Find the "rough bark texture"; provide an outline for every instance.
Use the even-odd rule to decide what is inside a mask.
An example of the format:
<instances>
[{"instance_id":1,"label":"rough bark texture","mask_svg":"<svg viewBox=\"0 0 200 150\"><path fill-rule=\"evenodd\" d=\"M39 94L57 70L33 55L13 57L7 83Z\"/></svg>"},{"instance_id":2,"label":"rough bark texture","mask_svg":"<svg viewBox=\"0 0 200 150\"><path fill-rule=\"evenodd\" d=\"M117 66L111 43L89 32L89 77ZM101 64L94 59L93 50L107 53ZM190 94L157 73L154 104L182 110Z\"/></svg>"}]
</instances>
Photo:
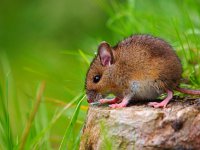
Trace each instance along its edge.
<instances>
[{"instance_id":1,"label":"rough bark texture","mask_svg":"<svg viewBox=\"0 0 200 150\"><path fill-rule=\"evenodd\" d=\"M120 109L111 109L106 106L90 106L88 111L87 118L81 139L80 150L103 150L107 149L118 150L159 150L164 149L187 150L200 150L200 99L191 100L175 102L171 102L168 107L163 109L159 108L152 108L144 104L136 104L129 107L124 108Z\"/></svg>"}]
</instances>

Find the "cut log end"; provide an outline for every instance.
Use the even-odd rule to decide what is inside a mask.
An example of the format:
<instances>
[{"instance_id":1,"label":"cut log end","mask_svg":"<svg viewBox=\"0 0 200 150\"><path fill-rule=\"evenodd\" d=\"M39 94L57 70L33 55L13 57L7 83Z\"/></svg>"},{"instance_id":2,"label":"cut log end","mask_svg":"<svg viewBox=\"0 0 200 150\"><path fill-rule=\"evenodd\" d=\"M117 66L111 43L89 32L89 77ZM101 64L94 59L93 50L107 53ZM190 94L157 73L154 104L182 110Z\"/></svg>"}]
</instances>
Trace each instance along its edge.
<instances>
[{"instance_id":1,"label":"cut log end","mask_svg":"<svg viewBox=\"0 0 200 150\"><path fill-rule=\"evenodd\" d=\"M87 116L81 139L80 150L91 150L114 149L120 150L125 149L145 150L166 149L200 149L200 99L194 100L188 100L184 102L171 102L168 107L163 109L159 108L154 108L150 107L145 104L133 105L129 107L118 109L112 109L107 106L90 106Z\"/></svg>"}]
</instances>

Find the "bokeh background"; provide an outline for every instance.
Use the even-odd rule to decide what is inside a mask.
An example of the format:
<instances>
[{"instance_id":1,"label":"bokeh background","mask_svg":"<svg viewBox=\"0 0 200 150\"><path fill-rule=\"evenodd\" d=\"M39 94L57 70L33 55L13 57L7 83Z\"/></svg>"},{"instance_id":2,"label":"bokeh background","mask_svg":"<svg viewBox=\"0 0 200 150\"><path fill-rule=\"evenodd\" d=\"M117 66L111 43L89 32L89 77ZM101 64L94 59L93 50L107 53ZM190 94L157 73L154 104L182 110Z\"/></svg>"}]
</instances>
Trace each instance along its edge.
<instances>
[{"instance_id":1,"label":"bokeh background","mask_svg":"<svg viewBox=\"0 0 200 150\"><path fill-rule=\"evenodd\" d=\"M88 106L86 99L81 99L84 95L84 89L85 75L94 54L98 45L101 41L106 41L113 45L124 38L135 33L145 33L160 37L166 40L174 47L182 62L184 71L183 76L187 82L181 86L192 88L198 88L200 83L200 71L199 67L200 61L200 0L170 0L166 1L154 0L147 1L131 0L56 0L21 0L17 1L11 0L0 0L0 88L0 118L0 149L19 149L22 142L22 138L24 134L24 130L29 121L30 115L35 105L37 92L40 87L42 81L46 82L45 88L39 108L34 118L26 140L24 144L25 149L56 149L66 147L69 149L78 149L81 131L85 119Z\"/></svg>"}]
</instances>

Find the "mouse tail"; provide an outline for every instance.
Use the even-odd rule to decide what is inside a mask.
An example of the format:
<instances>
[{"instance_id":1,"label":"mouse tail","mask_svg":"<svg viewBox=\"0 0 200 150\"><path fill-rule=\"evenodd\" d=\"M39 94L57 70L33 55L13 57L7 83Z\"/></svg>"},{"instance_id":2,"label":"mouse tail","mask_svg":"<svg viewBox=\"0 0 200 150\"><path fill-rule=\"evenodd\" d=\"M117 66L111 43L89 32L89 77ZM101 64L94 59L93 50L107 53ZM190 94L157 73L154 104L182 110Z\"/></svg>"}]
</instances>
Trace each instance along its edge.
<instances>
[{"instance_id":1,"label":"mouse tail","mask_svg":"<svg viewBox=\"0 0 200 150\"><path fill-rule=\"evenodd\" d=\"M200 95L200 90L184 89L186 88L184 88L176 87L175 90L180 92L183 93L191 95Z\"/></svg>"}]
</instances>

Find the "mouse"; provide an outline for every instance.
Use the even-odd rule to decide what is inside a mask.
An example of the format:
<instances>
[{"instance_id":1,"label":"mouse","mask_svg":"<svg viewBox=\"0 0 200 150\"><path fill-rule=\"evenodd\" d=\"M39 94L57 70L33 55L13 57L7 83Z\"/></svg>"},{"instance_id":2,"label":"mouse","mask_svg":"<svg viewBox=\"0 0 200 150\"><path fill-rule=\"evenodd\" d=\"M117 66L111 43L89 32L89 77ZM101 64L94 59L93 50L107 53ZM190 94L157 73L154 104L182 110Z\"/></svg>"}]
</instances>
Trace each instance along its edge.
<instances>
[{"instance_id":1,"label":"mouse","mask_svg":"<svg viewBox=\"0 0 200 150\"><path fill-rule=\"evenodd\" d=\"M114 108L121 108L125 107L132 101L149 100L148 105L157 108L165 108L170 101L173 97L173 91L175 90L183 93L195 95L200 95L200 90L196 90L180 88L179 84L180 85L182 77L182 71L183 73L181 62L175 52L173 48L169 43L162 39L148 34L135 34L121 41L114 46L112 46L108 43L104 41L99 44L96 56L94 58L91 63L86 75L85 87L88 103L93 104L109 104L109 107ZM166 97L160 102L151 102L164 93L166 93ZM112 99L105 98L110 94L116 96Z\"/></svg>"}]
</instances>

